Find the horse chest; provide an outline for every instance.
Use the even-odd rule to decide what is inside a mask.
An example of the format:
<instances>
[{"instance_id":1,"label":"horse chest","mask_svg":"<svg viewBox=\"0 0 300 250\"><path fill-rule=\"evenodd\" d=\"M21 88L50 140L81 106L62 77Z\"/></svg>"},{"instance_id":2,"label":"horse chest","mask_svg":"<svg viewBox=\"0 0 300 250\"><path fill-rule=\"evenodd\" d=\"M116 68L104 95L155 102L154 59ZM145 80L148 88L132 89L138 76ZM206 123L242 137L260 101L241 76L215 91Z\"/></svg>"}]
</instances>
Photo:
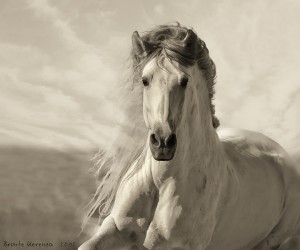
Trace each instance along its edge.
<instances>
[{"instance_id":1,"label":"horse chest","mask_svg":"<svg viewBox=\"0 0 300 250\"><path fill-rule=\"evenodd\" d=\"M206 244L205 242L209 240L209 233L206 237L206 232L201 233L201 238L199 234L199 228L203 228L203 223L210 227L210 219L206 216L204 219L202 212L200 203L202 202L196 192L187 192L184 194L179 194L176 190L176 184L171 182L168 186L160 191L159 200L152 220L148 229L144 245L149 249L196 249L200 248L202 244ZM186 200L193 201L187 204Z\"/></svg>"},{"instance_id":2,"label":"horse chest","mask_svg":"<svg viewBox=\"0 0 300 250\"><path fill-rule=\"evenodd\" d=\"M170 204L165 204L161 208L159 203L159 206L156 211L152 221L147 231L147 235L145 241L145 245L149 249L172 249L176 246L179 250L181 246L184 249L189 249L185 244L188 240L188 235L187 230L183 229L187 227L182 219L183 215L182 207L180 205ZM187 233L183 233L184 230Z\"/></svg>"}]
</instances>

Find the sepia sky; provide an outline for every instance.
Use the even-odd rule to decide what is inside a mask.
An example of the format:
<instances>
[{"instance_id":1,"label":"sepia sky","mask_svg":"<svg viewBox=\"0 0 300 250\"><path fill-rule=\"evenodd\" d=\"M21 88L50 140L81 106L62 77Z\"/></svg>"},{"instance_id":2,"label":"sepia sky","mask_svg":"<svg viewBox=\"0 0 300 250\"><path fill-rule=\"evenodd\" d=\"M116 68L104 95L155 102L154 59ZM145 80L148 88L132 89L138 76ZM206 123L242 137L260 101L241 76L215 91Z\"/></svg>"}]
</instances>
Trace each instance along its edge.
<instances>
[{"instance_id":1,"label":"sepia sky","mask_svg":"<svg viewBox=\"0 0 300 250\"><path fill-rule=\"evenodd\" d=\"M88 148L106 144L118 130L117 123L120 115L117 104L118 97L115 90L122 82L124 66L130 50L131 35L134 30L143 31L148 30L157 25L178 20L183 25L193 28L206 43L217 66L216 109L221 122L221 127L234 127L260 131L271 137L280 143L289 151L300 151L300 0L218 0L214 1L202 0L172 0L160 1L134 0L130 1L96 0L34 0L30 1L8 0L0 0L0 145L16 144L53 147L62 149L73 148Z\"/></svg>"}]
</instances>

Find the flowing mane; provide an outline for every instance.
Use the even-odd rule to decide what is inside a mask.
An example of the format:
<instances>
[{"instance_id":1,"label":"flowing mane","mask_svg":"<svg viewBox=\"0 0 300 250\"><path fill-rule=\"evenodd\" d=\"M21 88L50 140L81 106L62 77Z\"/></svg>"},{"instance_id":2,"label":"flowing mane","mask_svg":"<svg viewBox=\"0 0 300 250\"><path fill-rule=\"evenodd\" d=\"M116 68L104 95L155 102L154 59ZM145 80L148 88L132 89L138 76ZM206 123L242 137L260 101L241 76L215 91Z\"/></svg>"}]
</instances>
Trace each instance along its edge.
<instances>
[{"instance_id":1,"label":"flowing mane","mask_svg":"<svg viewBox=\"0 0 300 250\"><path fill-rule=\"evenodd\" d=\"M214 62L210 58L208 50L204 42L197 36L195 32L177 23L175 24L158 26L147 32L145 32L141 38L147 45L146 52L137 56L131 52L131 78L126 85L126 89L121 97L122 107L125 111L126 120L122 121L120 134L116 140L106 149L102 149L95 157L95 172L99 181L99 185L95 194L88 207L89 211L83 223L83 228L90 217L99 210L100 220L104 219L110 212L114 203L115 196L121 181L127 171L133 162L137 160L136 169L142 164L145 156L145 144L147 132L144 124L142 112L142 95L141 72L146 63L153 58L156 58L157 63L160 67L164 67L162 58L166 58L171 61L176 61L185 66L191 66L197 64L202 71L207 84L210 101L210 109L212 116L212 123L215 129L219 126L219 122L215 115L215 110L213 102L216 71Z\"/></svg>"}]
</instances>

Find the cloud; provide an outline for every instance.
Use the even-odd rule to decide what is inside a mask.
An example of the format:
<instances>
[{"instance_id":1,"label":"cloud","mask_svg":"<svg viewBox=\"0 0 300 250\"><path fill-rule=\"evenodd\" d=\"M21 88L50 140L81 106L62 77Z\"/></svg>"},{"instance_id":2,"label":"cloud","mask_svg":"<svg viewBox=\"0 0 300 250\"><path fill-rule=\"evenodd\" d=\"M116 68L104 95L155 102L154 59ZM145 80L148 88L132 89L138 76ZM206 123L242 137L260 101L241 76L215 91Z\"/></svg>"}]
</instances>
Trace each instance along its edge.
<instances>
[{"instance_id":1,"label":"cloud","mask_svg":"<svg viewBox=\"0 0 300 250\"><path fill-rule=\"evenodd\" d=\"M115 108L115 104L108 105L108 101L103 97L114 88L115 76L114 72L106 62L99 50L79 39L71 25L62 18L57 8L53 7L48 1L29 1L29 6L35 13L36 22L42 19L43 23L35 28L45 35L49 35L48 30L44 31L44 23L52 25L56 34L55 38L50 35L49 42L53 39L62 53L57 54L48 49L46 44L40 44L4 43L0 39L0 53L2 60L0 67L1 76L0 80L1 96L0 100L1 104L0 111L1 116L0 121L2 125L2 137L7 138L0 141L5 142L10 139L16 143L23 141L56 147L66 144L63 147L90 147L100 145L108 140L107 135L116 130L114 125L116 122L110 114ZM30 15L28 8L22 15ZM62 58L64 63L59 63Z\"/></svg>"},{"instance_id":2,"label":"cloud","mask_svg":"<svg viewBox=\"0 0 300 250\"><path fill-rule=\"evenodd\" d=\"M244 2L237 7L237 1L230 1L218 6L212 20L210 28L211 32L208 36L208 44L212 56L216 63L218 76L217 83L216 107L218 115L221 119L221 124L226 127L237 127L261 131L279 142L285 147L290 149L299 147L299 129L294 128L292 124L297 124L297 115L296 108L299 104L293 96L300 86L297 70L300 66L300 54L297 47L300 40L299 23L295 13L300 6L293 0L288 7L279 1L271 3L267 1L262 2L256 1ZM287 110L294 110L294 116L289 116L289 122L284 121Z\"/></svg>"},{"instance_id":3,"label":"cloud","mask_svg":"<svg viewBox=\"0 0 300 250\"><path fill-rule=\"evenodd\" d=\"M159 3L160 4L156 4L154 7L154 12L160 15L164 14L165 9L163 4Z\"/></svg>"},{"instance_id":4,"label":"cloud","mask_svg":"<svg viewBox=\"0 0 300 250\"><path fill-rule=\"evenodd\" d=\"M53 25L59 33L61 39L62 39L63 43L65 43L72 48L85 50L87 46L76 36L76 34L68 22L61 18L58 9L51 5L49 1L47 0L29 0L28 3L29 7L33 9L36 17L39 18L45 19L45 20Z\"/></svg>"},{"instance_id":5,"label":"cloud","mask_svg":"<svg viewBox=\"0 0 300 250\"><path fill-rule=\"evenodd\" d=\"M193 28L206 42L217 67L216 106L217 114L221 119L222 126L235 127L261 131L278 141L290 150L300 147L299 117L299 82L300 52L298 48L300 41L300 27L298 14L300 7L296 0L280 1L261 1L241 2L236 0L211 2L192 0L186 2L178 1L153 2L141 1L135 2L134 7L126 2L104 1L60 1L34 0L20 3L12 1L1 6L0 27L2 31L0 38L0 115L2 142L19 141L41 143L38 138L44 135L43 144L66 147L71 146L84 147L104 144L116 134L119 119L123 116L118 100L120 88L125 81L126 63L131 44L130 37L134 30L145 31L156 25L178 20L183 24Z\"/></svg>"}]
</instances>

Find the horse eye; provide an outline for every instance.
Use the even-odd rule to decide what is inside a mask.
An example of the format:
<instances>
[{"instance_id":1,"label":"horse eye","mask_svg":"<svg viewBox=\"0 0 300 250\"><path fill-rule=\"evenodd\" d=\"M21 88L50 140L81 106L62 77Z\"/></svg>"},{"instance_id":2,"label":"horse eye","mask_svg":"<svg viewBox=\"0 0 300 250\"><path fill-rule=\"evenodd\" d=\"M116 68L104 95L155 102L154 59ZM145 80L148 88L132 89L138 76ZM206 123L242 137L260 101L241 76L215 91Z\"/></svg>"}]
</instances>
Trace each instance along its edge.
<instances>
[{"instance_id":1,"label":"horse eye","mask_svg":"<svg viewBox=\"0 0 300 250\"><path fill-rule=\"evenodd\" d=\"M186 88L188 82L188 78L185 77L181 79L180 83L181 87Z\"/></svg>"},{"instance_id":2,"label":"horse eye","mask_svg":"<svg viewBox=\"0 0 300 250\"><path fill-rule=\"evenodd\" d=\"M149 81L147 79L143 78L142 81L142 82L144 86L148 86L149 85Z\"/></svg>"}]
</instances>

